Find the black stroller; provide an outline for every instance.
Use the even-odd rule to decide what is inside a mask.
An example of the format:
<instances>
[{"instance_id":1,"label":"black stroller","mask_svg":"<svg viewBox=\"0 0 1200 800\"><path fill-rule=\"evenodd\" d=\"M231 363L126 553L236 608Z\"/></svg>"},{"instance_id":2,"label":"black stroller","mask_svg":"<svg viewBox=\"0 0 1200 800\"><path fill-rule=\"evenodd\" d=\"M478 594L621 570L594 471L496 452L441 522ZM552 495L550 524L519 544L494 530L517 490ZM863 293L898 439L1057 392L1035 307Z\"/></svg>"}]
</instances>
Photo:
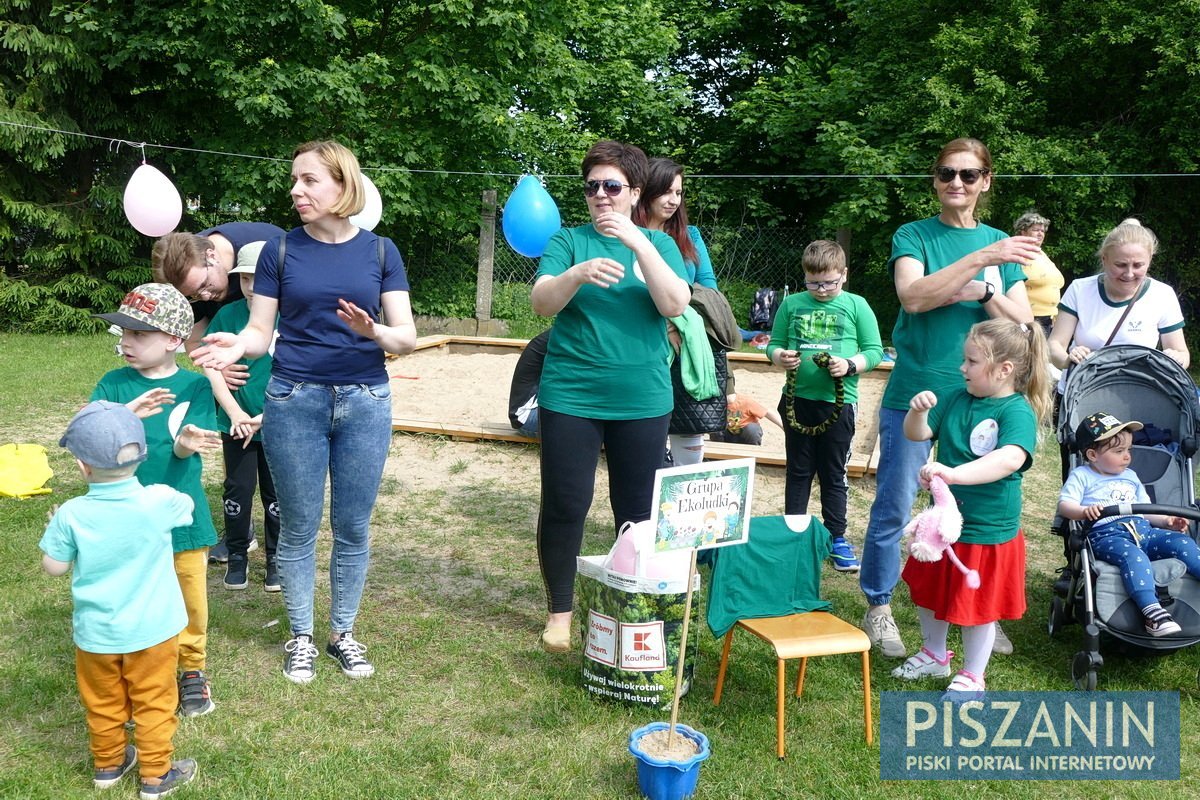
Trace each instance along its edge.
<instances>
[{"instance_id":1,"label":"black stroller","mask_svg":"<svg viewBox=\"0 0 1200 800\"><path fill-rule=\"evenodd\" d=\"M1131 345L1106 346L1069 372L1060 411L1058 438L1072 453L1072 467L1083 461L1075 449L1075 429L1089 415L1104 410L1123 420L1138 420L1147 427L1135 434L1132 463L1153 504L1105 507L1104 516L1123 514L1168 514L1192 519L1189 533L1195 538L1200 514L1195 503L1192 460L1198 448L1197 426L1200 416L1196 385L1184 369L1157 350ZM1069 623L1080 622L1083 628L1083 648L1072 657L1071 675L1077 689L1096 689L1097 671L1104 663L1099 649L1102 635L1148 650L1172 651L1200 642L1200 582L1187 575L1184 563L1172 558L1152 562L1159 600L1182 628L1178 634L1156 638L1145 633L1141 612L1126 593L1118 568L1095 559L1085 534L1090 524L1056 518L1053 531L1064 538L1065 565L1056 581L1049 611L1049 631L1052 636Z\"/></svg>"}]
</instances>

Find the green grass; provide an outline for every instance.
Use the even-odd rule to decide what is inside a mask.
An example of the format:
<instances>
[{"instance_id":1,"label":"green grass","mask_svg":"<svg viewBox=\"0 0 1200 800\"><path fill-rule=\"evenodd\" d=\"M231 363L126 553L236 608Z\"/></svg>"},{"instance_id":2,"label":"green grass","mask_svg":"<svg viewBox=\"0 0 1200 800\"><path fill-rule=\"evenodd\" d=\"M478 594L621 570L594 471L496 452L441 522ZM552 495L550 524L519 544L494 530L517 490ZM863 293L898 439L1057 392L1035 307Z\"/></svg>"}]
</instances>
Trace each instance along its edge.
<instances>
[{"instance_id":1,"label":"green grass","mask_svg":"<svg viewBox=\"0 0 1200 800\"><path fill-rule=\"evenodd\" d=\"M375 516L373 566L357 632L380 672L372 680L348 681L324 658L316 680L306 688L289 684L279 673L286 623L280 596L261 593L261 555L252 555L251 590L233 593L220 587L221 570L210 570L210 668L218 710L206 717L180 723L176 753L200 761L200 778L180 798L636 798L636 777L625 743L631 730L666 714L593 701L580 689L580 655L548 657L536 646L544 611L533 541L538 499L536 450L507 444L468 444L398 434L393 445L394 462L407 456L419 466L386 476ZM1100 688L1180 690L1183 716L1183 780L1176 782L880 782L878 746L863 743L857 657L818 658L810 664L804 699L788 702L787 760L775 759L773 658L750 636L736 640L722 706L711 704L720 645L701 623L694 628L700 648L693 691L682 703L680 719L710 736L714 754L701 771L698 798L958 798L965 794L1011 797L1193 797L1200 788L1197 648L1154 659L1107 653ZM43 443L51 454L54 493L25 501L0 501L0 798L93 798L85 724L74 682L68 581L42 574L37 546L50 507L82 492L85 486L56 439L104 370L112 368L111 337L0 336L0 441ZM1027 481L1025 527L1029 542L1028 615L1006 626L1017 653L994 659L987 678L994 689L1069 689L1068 662L1080 645L1077 625L1051 641L1044 628L1051 583L1062 558L1060 543L1046 532L1056 496L1056 454L1046 447ZM865 608L855 577L828 571L823 586L839 615L856 622ZM607 502L598 498L586 531L585 553L603 553L611 539ZM851 538L860 540L874 485L866 480L852 487ZM876 713L879 692L907 688L888 675L895 662L880 657L871 664ZM895 609L911 646L916 641L917 620L901 584ZM211 504L219 508L219 459L205 465ZM436 463L451 478L426 488L419 465ZM318 619L328 607L327 582L319 570ZM759 481L782 481L779 469L763 468ZM108 797L131 797L132 781L110 791ZM507 479L496 482L482 465L501 466Z\"/></svg>"}]
</instances>

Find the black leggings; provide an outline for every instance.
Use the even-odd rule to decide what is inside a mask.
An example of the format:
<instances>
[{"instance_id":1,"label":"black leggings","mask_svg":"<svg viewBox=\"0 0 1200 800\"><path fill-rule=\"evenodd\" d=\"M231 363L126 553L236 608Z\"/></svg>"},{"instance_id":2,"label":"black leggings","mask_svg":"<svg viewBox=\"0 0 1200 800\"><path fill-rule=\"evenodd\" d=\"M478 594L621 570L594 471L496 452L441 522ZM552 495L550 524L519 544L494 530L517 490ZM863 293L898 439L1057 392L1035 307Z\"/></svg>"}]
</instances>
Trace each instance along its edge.
<instances>
[{"instance_id":1,"label":"black leggings","mask_svg":"<svg viewBox=\"0 0 1200 800\"><path fill-rule=\"evenodd\" d=\"M253 501L256 482L264 510L264 527L263 546L267 559L274 559L280 524L275 488L266 460L261 441L253 441L243 450L243 440L222 434L222 444L226 475L224 484L223 505L226 544L231 554L245 556L249 544Z\"/></svg>"},{"instance_id":2,"label":"black leggings","mask_svg":"<svg viewBox=\"0 0 1200 800\"><path fill-rule=\"evenodd\" d=\"M662 464L670 412L659 417L627 420L606 420L577 417L541 408L540 413L541 437L541 503L536 544L550 613L570 612L573 608L576 559L580 552L586 517L593 500L596 472L602 444L605 450L609 479L610 500L617 530L626 521L644 521L650 517L655 472Z\"/></svg>"},{"instance_id":3,"label":"black leggings","mask_svg":"<svg viewBox=\"0 0 1200 800\"><path fill-rule=\"evenodd\" d=\"M787 401L792 399L797 423L809 426L819 425L830 416L835 407L833 403L796 397L790 398L783 396L778 407L784 422L786 457L785 490L785 514L807 514L813 476L819 479L823 522L833 537L843 537L846 531L848 493L847 464L855 431L856 405L844 404L838 419L824 433L815 436L803 434L791 427L787 420Z\"/></svg>"}]
</instances>

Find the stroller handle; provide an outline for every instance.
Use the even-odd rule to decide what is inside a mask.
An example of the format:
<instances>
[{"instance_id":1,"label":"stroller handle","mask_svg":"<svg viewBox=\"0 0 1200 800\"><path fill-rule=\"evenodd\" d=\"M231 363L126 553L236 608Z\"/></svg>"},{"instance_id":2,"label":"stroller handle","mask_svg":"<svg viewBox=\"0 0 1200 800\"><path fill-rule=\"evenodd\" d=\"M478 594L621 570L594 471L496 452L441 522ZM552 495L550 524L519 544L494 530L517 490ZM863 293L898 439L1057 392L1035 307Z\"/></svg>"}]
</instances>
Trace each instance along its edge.
<instances>
[{"instance_id":1,"label":"stroller handle","mask_svg":"<svg viewBox=\"0 0 1200 800\"><path fill-rule=\"evenodd\" d=\"M1183 517L1195 521L1200 521L1200 508L1193 506L1180 506L1153 504L1114 504L1102 508L1099 519L1112 516L1144 515L1152 514Z\"/></svg>"}]
</instances>

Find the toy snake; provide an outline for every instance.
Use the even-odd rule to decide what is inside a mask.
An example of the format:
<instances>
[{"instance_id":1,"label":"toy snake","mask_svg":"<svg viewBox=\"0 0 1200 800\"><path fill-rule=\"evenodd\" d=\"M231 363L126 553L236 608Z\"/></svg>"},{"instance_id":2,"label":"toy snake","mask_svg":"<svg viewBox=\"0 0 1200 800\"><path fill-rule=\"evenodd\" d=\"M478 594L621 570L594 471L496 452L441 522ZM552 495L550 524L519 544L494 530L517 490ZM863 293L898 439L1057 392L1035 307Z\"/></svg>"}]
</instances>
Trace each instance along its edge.
<instances>
[{"instance_id":1,"label":"toy snake","mask_svg":"<svg viewBox=\"0 0 1200 800\"><path fill-rule=\"evenodd\" d=\"M844 403L844 392L843 377L832 377L835 395L834 408L829 417L815 426L807 426L798 423L795 417L794 400L794 393L796 374L797 369L791 369L786 372L785 394L788 399L786 406L787 421L790 427L804 435L815 436L823 434L839 419ZM827 352L820 352L813 356L813 361L818 367L828 370L832 359Z\"/></svg>"}]
</instances>

